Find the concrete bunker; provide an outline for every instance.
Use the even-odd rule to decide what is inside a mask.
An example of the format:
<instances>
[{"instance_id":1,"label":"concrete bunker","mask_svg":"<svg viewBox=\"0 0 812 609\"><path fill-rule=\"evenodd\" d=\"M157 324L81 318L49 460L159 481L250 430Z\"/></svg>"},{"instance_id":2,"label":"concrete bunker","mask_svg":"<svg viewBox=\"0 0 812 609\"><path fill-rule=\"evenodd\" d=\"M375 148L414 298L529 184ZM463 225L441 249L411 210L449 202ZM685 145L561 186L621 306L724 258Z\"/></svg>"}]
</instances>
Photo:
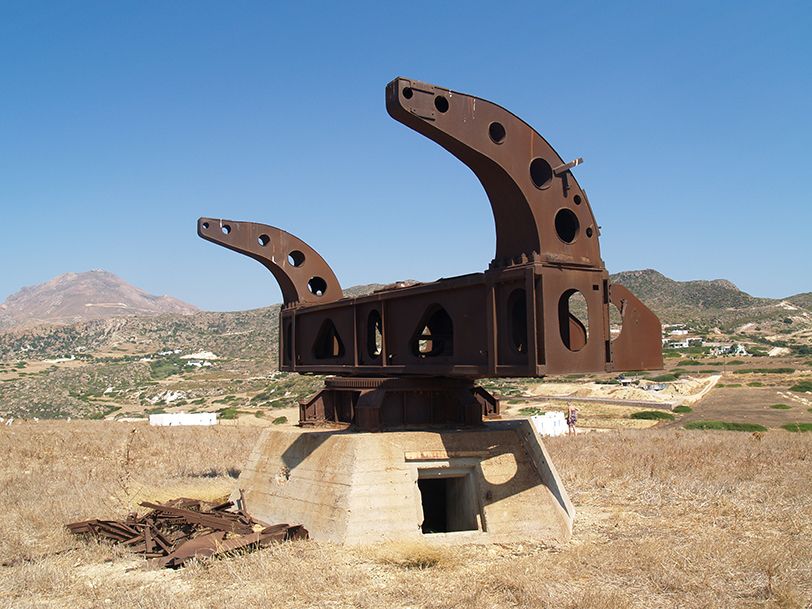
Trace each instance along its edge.
<instances>
[{"instance_id":1,"label":"concrete bunker","mask_svg":"<svg viewBox=\"0 0 812 609\"><path fill-rule=\"evenodd\" d=\"M290 430L267 429L260 437L237 482L255 518L268 522L303 521L314 540L356 545L390 541L427 540L452 543L510 542L533 539L549 543L563 543L570 539L575 512L538 433L528 420L492 421L475 428L437 428L430 430L406 430L369 433L352 431Z\"/></svg>"}]
</instances>

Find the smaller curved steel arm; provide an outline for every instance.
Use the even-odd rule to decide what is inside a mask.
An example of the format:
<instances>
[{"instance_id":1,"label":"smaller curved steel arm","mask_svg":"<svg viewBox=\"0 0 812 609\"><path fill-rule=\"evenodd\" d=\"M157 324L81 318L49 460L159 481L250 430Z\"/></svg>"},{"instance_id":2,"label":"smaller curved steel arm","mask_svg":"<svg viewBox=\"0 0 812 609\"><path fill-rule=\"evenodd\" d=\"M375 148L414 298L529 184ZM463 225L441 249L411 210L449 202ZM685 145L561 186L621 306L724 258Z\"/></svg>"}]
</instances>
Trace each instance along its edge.
<instances>
[{"instance_id":1,"label":"smaller curved steel arm","mask_svg":"<svg viewBox=\"0 0 812 609\"><path fill-rule=\"evenodd\" d=\"M300 303L312 304L333 302L343 297L342 289L332 269L316 251L302 240L281 229L263 224L202 217L198 221L198 235L202 238L257 260L273 274L281 289L285 305Z\"/></svg>"}]
</instances>

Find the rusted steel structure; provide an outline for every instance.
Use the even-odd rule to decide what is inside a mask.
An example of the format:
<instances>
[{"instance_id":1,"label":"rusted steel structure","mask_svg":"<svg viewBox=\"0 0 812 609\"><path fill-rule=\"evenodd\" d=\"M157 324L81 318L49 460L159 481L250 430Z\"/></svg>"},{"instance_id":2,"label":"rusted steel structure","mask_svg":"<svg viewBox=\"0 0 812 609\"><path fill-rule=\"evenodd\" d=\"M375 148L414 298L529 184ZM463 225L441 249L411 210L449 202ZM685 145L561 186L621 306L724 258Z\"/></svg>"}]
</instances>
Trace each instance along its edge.
<instances>
[{"instance_id":1,"label":"rusted steel structure","mask_svg":"<svg viewBox=\"0 0 812 609\"><path fill-rule=\"evenodd\" d=\"M411 285L394 285L365 296L345 299L341 286L327 262L309 244L278 228L257 223L208 218L198 220L198 234L203 238L256 259L270 270L281 286L284 302L280 315L279 367L284 371L333 375L319 394L301 404L301 423L325 420L356 423L361 429L373 430L438 423L472 424L499 411L498 401L473 382L482 377L534 377L565 373L661 369L661 327L658 318L624 286L611 284L598 248L600 231L586 194L570 171L582 161L565 162L533 128L501 106L479 98L405 78L395 78L386 88L386 108L391 117L441 145L472 170L488 193L496 228L496 253L487 271ZM613 304L620 311L622 330L614 339L610 332L610 308ZM579 293L587 303L581 319L571 308L571 301Z\"/></svg>"}]
</instances>

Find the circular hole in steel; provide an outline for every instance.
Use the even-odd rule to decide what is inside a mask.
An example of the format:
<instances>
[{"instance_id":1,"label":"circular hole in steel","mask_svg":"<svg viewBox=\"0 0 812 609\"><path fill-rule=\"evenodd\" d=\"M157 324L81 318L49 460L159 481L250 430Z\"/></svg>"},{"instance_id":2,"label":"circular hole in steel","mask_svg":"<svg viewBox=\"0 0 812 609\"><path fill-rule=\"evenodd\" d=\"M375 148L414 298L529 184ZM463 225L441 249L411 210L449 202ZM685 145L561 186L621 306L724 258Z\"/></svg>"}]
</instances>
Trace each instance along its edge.
<instances>
[{"instance_id":1,"label":"circular hole in steel","mask_svg":"<svg viewBox=\"0 0 812 609\"><path fill-rule=\"evenodd\" d=\"M268 235L267 234L263 234L258 237L257 241L260 246L264 247L269 243L270 239Z\"/></svg>"},{"instance_id":2,"label":"circular hole in steel","mask_svg":"<svg viewBox=\"0 0 812 609\"><path fill-rule=\"evenodd\" d=\"M573 200L576 205L580 205L582 201L582 199L580 195L575 195L573 199Z\"/></svg>"},{"instance_id":3,"label":"circular hole in steel","mask_svg":"<svg viewBox=\"0 0 812 609\"><path fill-rule=\"evenodd\" d=\"M222 225L221 229L222 233L227 235L231 232L231 228L230 225L226 224L224 225Z\"/></svg>"},{"instance_id":4,"label":"circular hole in steel","mask_svg":"<svg viewBox=\"0 0 812 609\"><path fill-rule=\"evenodd\" d=\"M497 144L501 144L504 140L506 136L506 131L504 127L501 123L497 122L492 122L489 126L489 136L492 141Z\"/></svg>"},{"instance_id":5,"label":"circular hole in steel","mask_svg":"<svg viewBox=\"0 0 812 609\"><path fill-rule=\"evenodd\" d=\"M448 99L443 96L439 95L435 97L434 102L435 106L439 112L444 113L448 111L449 107L449 103Z\"/></svg>"},{"instance_id":6,"label":"circular hole in steel","mask_svg":"<svg viewBox=\"0 0 812 609\"><path fill-rule=\"evenodd\" d=\"M292 266L296 267L300 267L304 263L305 259L305 255L301 251L297 250L292 250L288 255L288 261Z\"/></svg>"},{"instance_id":7,"label":"circular hole in steel","mask_svg":"<svg viewBox=\"0 0 812 609\"><path fill-rule=\"evenodd\" d=\"M322 278L318 276L313 276L308 282L308 288L313 295L319 296L323 296L326 291L327 287L326 281Z\"/></svg>"},{"instance_id":8,"label":"circular hole in steel","mask_svg":"<svg viewBox=\"0 0 812 609\"><path fill-rule=\"evenodd\" d=\"M531 179L535 186L540 189L548 187L552 181L553 175L552 167L550 165L544 158L534 158L530 164L530 173Z\"/></svg>"},{"instance_id":9,"label":"circular hole in steel","mask_svg":"<svg viewBox=\"0 0 812 609\"><path fill-rule=\"evenodd\" d=\"M402 93L404 98L407 99L411 99L413 95L413 90L409 87L407 87L403 89Z\"/></svg>"},{"instance_id":10,"label":"circular hole in steel","mask_svg":"<svg viewBox=\"0 0 812 609\"><path fill-rule=\"evenodd\" d=\"M593 229L590 227L588 227L585 232L587 237L590 238L592 237L593 233Z\"/></svg>"},{"instance_id":11,"label":"circular hole in steel","mask_svg":"<svg viewBox=\"0 0 812 609\"><path fill-rule=\"evenodd\" d=\"M209 230L209 224L208 222L204 222L202 225L203 228L207 230L208 228Z\"/></svg>"},{"instance_id":12,"label":"circular hole in steel","mask_svg":"<svg viewBox=\"0 0 812 609\"><path fill-rule=\"evenodd\" d=\"M573 242L577 236L579 228L579 222L576 214L567 208L563 208L558 211L555 217L555 227L557 234L561 240L568 244Z\"/></svg>"}]
</instances>

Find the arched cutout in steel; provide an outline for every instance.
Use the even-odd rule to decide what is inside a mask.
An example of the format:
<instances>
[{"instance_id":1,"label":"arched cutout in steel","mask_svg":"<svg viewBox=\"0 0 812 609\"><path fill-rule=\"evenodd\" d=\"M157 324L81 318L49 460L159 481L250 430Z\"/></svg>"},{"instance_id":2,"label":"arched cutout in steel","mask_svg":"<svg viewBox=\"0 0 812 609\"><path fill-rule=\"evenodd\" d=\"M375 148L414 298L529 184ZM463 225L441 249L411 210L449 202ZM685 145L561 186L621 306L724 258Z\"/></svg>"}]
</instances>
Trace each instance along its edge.
<instances>
[{"instance_id":1,"label":"arched cutout in steel","mask_svg":"<svg viewBox=\"0 0 812 609\"><path fill-rule=\"evenodd\" d=\"M255 259L265 266L273 275L281 288L284 304L303 303L312 304L333 302L343 297L342 289L333 271L323 258L305 242L291 234L278 228L262 224L204 217L198 220L198 235L202 238Z\"/></svg>"},{"instance_id":2,"label":"arched cutout in steel","mask_svg":"<svg viewBox=\"0 0 812 609\"><path fill-rule=\"evenodd\" d=\"M480 180L490 200L496 227L496 244L495 265L500 266L538 257L545 261L602 267L598 239L599 231L585 194L569 171L580 159L567 164L532 127L505 109L486 100L399 76L386 86L386 107L391 117L441 145L468 166Z\"/></svg>"}]
</instances>

